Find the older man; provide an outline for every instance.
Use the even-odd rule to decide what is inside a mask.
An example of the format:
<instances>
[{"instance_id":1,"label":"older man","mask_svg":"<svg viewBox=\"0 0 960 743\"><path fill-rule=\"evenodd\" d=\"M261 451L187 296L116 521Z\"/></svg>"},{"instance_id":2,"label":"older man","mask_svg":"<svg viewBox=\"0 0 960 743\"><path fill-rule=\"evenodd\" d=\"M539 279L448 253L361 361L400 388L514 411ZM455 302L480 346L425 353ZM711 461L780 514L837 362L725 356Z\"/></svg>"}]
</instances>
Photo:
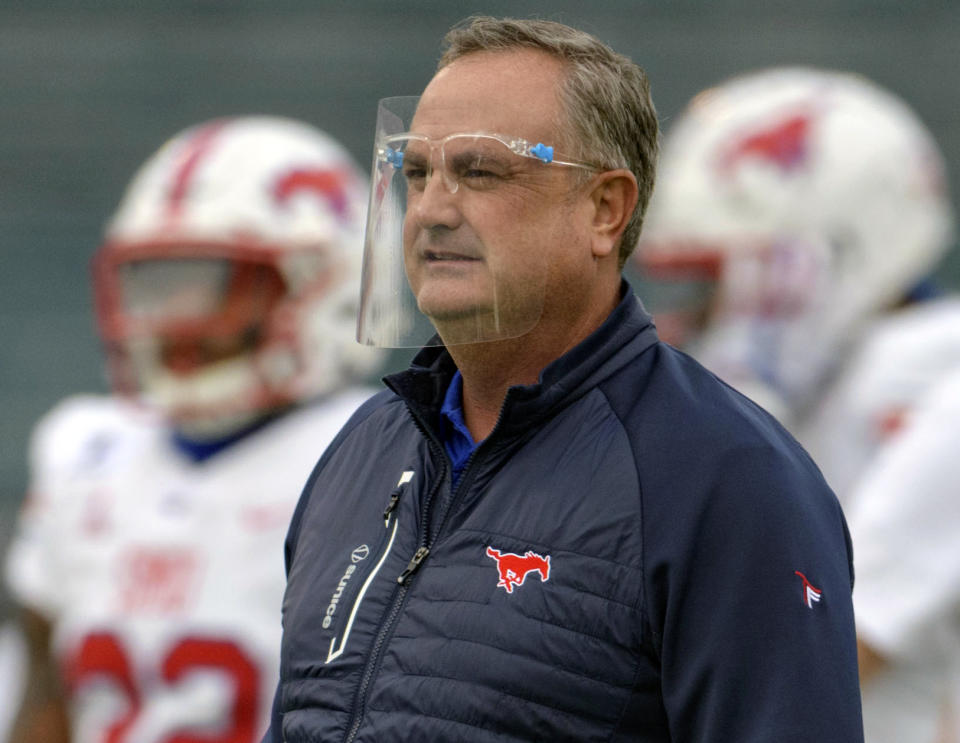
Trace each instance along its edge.
<instances>
[{"instance_id":1,"label":"older man","mask_svg":"<svg viewBox=\"0 0 960 743\"><path fill-rule=\"evenodd\" d=\"M768 415L687 357L659 342L649 318L621 277L621 268L636 240L653 183L658 128L645 77L637 66L585 33L551 22L476 18L450 32L439 70L416 103L394 99L381 102L359 333L364 343L426 345L408 371L385 379L389 388L359 410L322 457L304 491L288 536L281 673L269 741L569 741L854 742L862 740L851 597L851 553L841 509L808 456ZM427 339L418 311L437 335Z\"/></svg>"}]
</instances>

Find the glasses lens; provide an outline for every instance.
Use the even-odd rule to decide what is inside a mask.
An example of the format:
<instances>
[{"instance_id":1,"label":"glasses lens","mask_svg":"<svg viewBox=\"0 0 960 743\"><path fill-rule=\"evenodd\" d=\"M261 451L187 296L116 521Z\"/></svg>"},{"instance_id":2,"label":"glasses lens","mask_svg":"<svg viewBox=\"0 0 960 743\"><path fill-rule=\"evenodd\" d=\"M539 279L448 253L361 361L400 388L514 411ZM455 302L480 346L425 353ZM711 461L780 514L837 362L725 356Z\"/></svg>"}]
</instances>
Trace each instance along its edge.
<instances>
[{"instance_id":1,"label":"glasses lens","mask_svg":"<svg viewBox=\"0 0 960 743\"><path fill-rule=\"evenodd\" d=\"M410 191L422 191L432 168L431 161L431 146L429 142L416 138L410 137L408 138L398 138L391 144L396 154L392 156L394 167L399 167Z\"/></svg>"},{"instance_id":2,"label":"glasses lens","mask_svg":"<svg viewBox=\"0 0 960 743\"><path fill-rule=\"evenodd\" d=\"M500 139L486 135L453 135L441 142L445 184L454 192L462 184L473 190L487 190L495 187L511 174L518 165L519 159ZM425 139L412 136L391 138L384 153L384 159L395 168L402 172L407 187L414 192L423 190L434 168L441 164L433 159L434 145Z\"/></svg>"},{"instance_id":3,"label":"glasses lens","mask_svg":"<svg viewBox=\"0 0 960 743\"><path fill-rule=\"evenodd\" d=\"M518 166L520 159L498 138L480 135L459 135L447 139L444 144L444 155L445 171L449 182L467 186L473 190L485 190L496 187Z\"/></svg>"}]
</instances>

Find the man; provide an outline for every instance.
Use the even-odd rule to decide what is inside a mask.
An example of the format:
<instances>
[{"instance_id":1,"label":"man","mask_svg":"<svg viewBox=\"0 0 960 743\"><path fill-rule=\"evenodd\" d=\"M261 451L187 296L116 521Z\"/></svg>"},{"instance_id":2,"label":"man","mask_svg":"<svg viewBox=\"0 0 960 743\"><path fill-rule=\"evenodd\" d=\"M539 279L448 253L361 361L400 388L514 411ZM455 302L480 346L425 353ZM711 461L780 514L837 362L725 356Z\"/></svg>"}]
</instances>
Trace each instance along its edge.
<instances>
[{"instance_id":1,"label":"man","mask_svg":"<svg viewBox=\"0 0 960 743\"><path fill-rule=\"evenodd\" d=\"M94 287L100 327L117 396L71 396L38 424L31 445L31 490L6 567L8 581L23 610L31 666L26 695L12 739L21 743L66 741L257 741L267 728L280 634L274 618L284 587L279 551L296 499L318 454L369 392L349 385L374 371L381 353L354 343L361 231L365 212L365 181L340 144L306 124L272 116L216 120L188 129L166 144L138 171L107 230L106 242L96 256Z\"/></svg>"},{"instance_id":2,"label":"man","mask_svg":"<svg viewBox=\"0 0 960 743\"><path fill-rule=\"evenodd\" d=\"M476 18L451 32L438 70L415 105L392 98L380 103L359 332L363 340L404 344L416 338L419 324L405 310L420 308L437 331L407 372L386 378L389 389L360 408L321 458L296 509L287 542L281 674L268 741L386 741L861 741L851 600L852 570L842 511L807 455L768 415L689 359L658 341L652 324L619 273L637 238L653 182L658 127L645 76L637 66L585 33L551 22ZM398 284L402 257L410 295Z\"/></svg>"}]
</instances>

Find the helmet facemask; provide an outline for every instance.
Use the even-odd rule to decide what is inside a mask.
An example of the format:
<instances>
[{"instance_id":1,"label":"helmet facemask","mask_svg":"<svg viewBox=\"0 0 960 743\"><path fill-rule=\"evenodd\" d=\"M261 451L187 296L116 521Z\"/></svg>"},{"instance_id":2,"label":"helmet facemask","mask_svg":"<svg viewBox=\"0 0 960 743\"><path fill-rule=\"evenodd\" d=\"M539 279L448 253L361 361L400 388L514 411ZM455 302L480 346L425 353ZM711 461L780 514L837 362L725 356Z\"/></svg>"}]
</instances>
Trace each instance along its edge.
<instances>
[{"instance_id":1,"label":"helmet facemask","mask_svg":"<svg viewBox=\"0 0 960 743\"><path fill-rule=\"evenodd\" d=\"M200 439L224 436L294 401L306 364L298 352L297 317L305 296L321 290L326 277L318 276L295 292L268 251L251 251L245 259L227 251L218 255L214 246L177 246L115 249L108 246L101 253L96 272L102 331L109 350L114 376L120 391L140 397L163 411L186 435Z\"/></svg>"}]
</instances>

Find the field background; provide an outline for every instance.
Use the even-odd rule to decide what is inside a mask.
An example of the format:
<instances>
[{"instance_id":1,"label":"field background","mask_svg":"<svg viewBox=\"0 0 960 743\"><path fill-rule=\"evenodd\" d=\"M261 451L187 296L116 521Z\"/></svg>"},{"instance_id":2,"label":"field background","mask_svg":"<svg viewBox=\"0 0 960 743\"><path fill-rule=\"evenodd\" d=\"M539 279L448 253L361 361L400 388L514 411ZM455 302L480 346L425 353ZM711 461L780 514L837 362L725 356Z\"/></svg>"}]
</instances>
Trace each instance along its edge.
<instances>
[{"instance_id":1,"label":"field background","mask_svg":"<svg viewBox=\"0 0 960 743\"><path fill-rule=\"evenodd\" d=\"M104 224L134 169L169 136L186 126L211 117L259 112L294 116L314 123L344 142L365 168L370 161L376 100L387 95L417 94L432 74L443 32L470 13L542 17L567 22L593 32L646 67L665 128L696 91L741 71L776 64L806 64L859 71L901 95L937 135L949 164L954 193L960 190L960 88L957 81L960 3L944 0L658 0L533 1L355 0L346 3L317 0L157 0L121 1L6 0L0 7L0 371L0 549L5 545L26 481L26 445L32 422L64 395L79 391L103 391L105 386L91 312L88 263ZM960 288L960 258L952 256L938 273L947 288Z\"/></svg>"}]
</instances>

